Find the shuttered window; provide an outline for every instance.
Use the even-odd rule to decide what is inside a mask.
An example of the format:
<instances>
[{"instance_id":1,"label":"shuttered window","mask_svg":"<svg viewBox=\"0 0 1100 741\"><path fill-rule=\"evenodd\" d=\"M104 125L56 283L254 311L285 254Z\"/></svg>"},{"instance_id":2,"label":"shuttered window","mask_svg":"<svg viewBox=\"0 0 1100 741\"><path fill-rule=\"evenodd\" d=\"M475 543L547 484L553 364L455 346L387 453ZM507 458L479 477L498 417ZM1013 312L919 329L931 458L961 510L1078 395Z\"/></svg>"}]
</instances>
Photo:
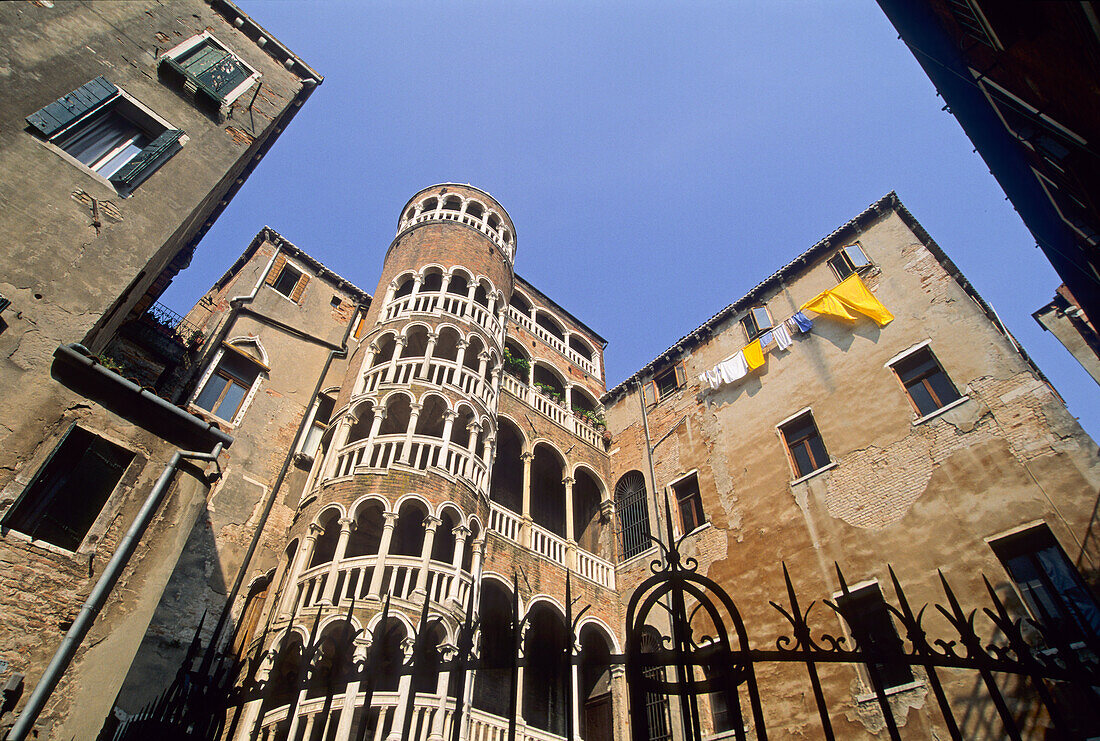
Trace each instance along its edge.
<instances>
[{"instance_id":1,"label":"shuttered window","mask_svg":"<svg viewBox=\"0 0 1100 741\"><path fill-rule=\"evenodd\" d=\"M134 189L182 147L183 131L165 126L143 112L114 85L100 76L26 117L27 123L49 141L92 171L109 180L125 195Z\"/></svg>"},{"instance_id":2,"label":"shuttered window","mask_svg":"<svg viewBox=\"0 0 1100 741\"><path fill-rule=\"evenodd\" d=\"M259 73L221 43L205 32L162 55L158 70L163 80L196 94L196 103L205 103L217 110L219 117L226 115L230 104L250 86L244 83L260 78Z\"/></svg>"}]
</instances>

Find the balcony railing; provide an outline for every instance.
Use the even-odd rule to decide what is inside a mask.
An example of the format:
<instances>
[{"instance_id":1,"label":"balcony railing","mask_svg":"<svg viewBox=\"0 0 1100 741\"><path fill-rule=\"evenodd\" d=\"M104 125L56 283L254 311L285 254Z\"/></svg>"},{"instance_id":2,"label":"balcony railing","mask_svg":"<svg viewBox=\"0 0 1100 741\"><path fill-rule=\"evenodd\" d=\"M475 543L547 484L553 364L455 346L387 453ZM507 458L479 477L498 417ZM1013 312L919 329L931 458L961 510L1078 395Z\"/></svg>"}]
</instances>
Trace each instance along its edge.
<instances>
[{"instance_id":1,"label":"balcony railing","mask_svg":"<svg viewBox=\"0 0 1100 741\"><path fill-rule=\"evenodd\" d=\"M457 443L445 441L437 437L422 435L414 435L410 438L402 433L376 436L373 441L361 440L346 446L338 452L332 477L349 476L361 469L387 469L395 465L404 465L418 470L441 469L452 476L466 481L478 492L486 495L487 466L479 457ZM409 448L407 458L404 453L407 444Z\"/></svg>"},{"instance_id":2,"label":"balcony railing","mask_svg":"<svg viewBox=\"0 0 1100 741\"><path fill-rule=\"evenodd\" d=\"M427 358L427 370L424 369L425 358L401 358L394 364L383 362L371 368L365 373L362 393L374 393L384 384L408 385L415 381L454 388L466 395L478 399L488 410L495 409L496 395L491 382L478 375L477 371L464 365L460 366L454 361L432 358Z\"/></svg>"},{"instance_id":3,"label":"balcony railing","mask_svg":"<svg viewBox=\"0 0 1100 741\"><path fill-rule=\"evenodd\" d=\"M378 560L377 554L345 559L339 564L331 603L322 599L331 569L331 563L321 564L306 571L298 578L298 590L294 613L299 615L303 609L334 603L346 607L353 599L359 603L368 598L380 599L388 594L397 599L411 601L421 575L422 562L419 557L388 555L384 562L384 572L379 584L378 593L371 594L370 588ZM455 570L452 565L430 560L428 570L432 573L430 598L433 602L443 603L449 596L462 605L468 595L472 579L468 573Z\"/></svg>"},{"instance_id":4,"label":"balcony railing","mask_svg":"<svg viewBox=\"0 0 1100 741\"><path fill-rule=\"evenodd\" d=\"M500 325L495 316L489 312L487 308L465 296L451 293L443 293L435 291L414 294L392 299L385 309L382 320L384 322L406 317L416 313L433 314L446 314L475 323L485 330L493 339L500 339Z\"/></svg>"},{"instance_id":5,"label":"balcony railing","mask_svg":"<svg viewBox=\"0 0 1100 741\"><path fill-rule=\"evenodd\" d=\"M438 209L421 213L409 220L403 220L400 225L398 233L409 227L426 221L439 220L447 220L459 222L470 226L486 235L503 250L508 257L512 258L512 246L504 242L499 231L487 225L482 219L466 213L447 209Z\"/></svg>"},{"instance_id":6,"label":"balcony railing","mask_svg":"<svg viewBox=\"0 0 1100 741\"><path fill-rule=\"evenodd\" d=\"M615 585L613 564L580 548L574 548L576 564L569 563L569 546L566 540L537 524L531 524L531 549L545 558L564 567L572 568L580 575L603 586L614 589ZM522 546L522 521L519 515L496 503L491 501L489 529Z\"/></svg>"},{"instance_id":7,"label":"balcony railing","mask_svg":"<svg viewBox=\"0 0 1100 741\"><path fill-rule=\"evenodd\" d=\"M602 450L602 434L585 421L579 419L561 403L541 393L508 373L502 373L502 388L517 398L531 406L556 423L594 447Z\"/></svg>"},{"instance_id":8,"label":"balcony railing","mask_svg":"<svg viewBox=\"0 0 1100 741\"><path fill-rule=\"evenodd\" d=\"M530 315L525 315L513 306L509 306L508 315L512 321L518 324L566 357L577 366L594 376L599 375L594 361L585 358L561 339L551 333L531 319Z\"/></svg>"}]
</instances>

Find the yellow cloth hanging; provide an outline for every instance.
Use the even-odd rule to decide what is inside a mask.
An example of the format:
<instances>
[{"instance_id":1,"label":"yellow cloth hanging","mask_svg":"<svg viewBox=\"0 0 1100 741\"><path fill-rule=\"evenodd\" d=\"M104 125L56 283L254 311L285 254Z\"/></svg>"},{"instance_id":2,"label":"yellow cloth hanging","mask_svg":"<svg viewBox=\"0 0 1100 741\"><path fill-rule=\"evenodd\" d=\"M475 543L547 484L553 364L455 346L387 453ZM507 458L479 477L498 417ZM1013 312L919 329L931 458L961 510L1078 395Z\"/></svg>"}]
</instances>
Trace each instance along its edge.
<instances>
[{"instance_id":1,"label":"yellow cloth hanging","mask_svg":"<svg viewBox=\"0 0 1100 741\"><path fill-rule=\"evenodd\" d=\"M763 350L759 338L743 348L743 353L749 369L753 370L763 365L765 361L764 360Z\"/></svg>"},{"instance_id":2,"label":"yellow cloth hanging","mask_svg":"<svg viewBox=\"0 0 1100 741\"><path fill-rule=\"evenodd\" d=\"M800 307L803 311L808 309L820 314L835 316L851 321L855 320L854 312L868 316L881 327L891 322L895 318L878 299L870 292L857 274L854 273L834 288L823 292Z\"/></svg>"}]
</instances>

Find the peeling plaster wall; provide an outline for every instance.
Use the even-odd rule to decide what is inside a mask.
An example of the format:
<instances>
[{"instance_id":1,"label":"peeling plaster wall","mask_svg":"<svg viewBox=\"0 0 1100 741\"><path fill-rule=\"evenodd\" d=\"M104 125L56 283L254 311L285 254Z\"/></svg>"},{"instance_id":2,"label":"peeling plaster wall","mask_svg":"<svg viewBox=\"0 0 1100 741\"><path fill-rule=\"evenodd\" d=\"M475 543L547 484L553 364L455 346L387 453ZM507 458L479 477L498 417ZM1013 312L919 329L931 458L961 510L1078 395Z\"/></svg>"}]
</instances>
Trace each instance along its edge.
<instances>
[{"instance_id":1,"label":"peeling plaster wall","mask_svg":"<svg viewBox=\"0 0 1100 741\"><path fill-rule=\"evenodd\" d=\"M943 570L967 606L986 604L982 573L1019 609L1010 580L985 540L1026 523L1045 521L1087 579L1096 584L1098 554L1089 523L1100 487L1097 449L1053 392L950 272L954 268L897 213L889 210L864 226L853 226L833 241L835 248L858 239L875 267L863 278L896 319L881 330L864 317L853 324L819 316L811 333L796 336L790 349L770 354L764 367L740 381L710 391L697 378L748 342L735 314L685 351L687 386L646 408L653 442L673 430L655 452L656 492L650 523L664 525L662 493L672 480L695 469L709 525L687 538L682 549L729 592L744 617L754 647L770 647L790 626L767 602L784 596L781 564L786 563L804 606L840 590L833 563L841 564L849 584L877 578L891 599L887 566L892 563L914 604L942 600L936 569ZM919 422L898 379L885 364L895 355L926 341L966 401L937 416ZM770 725L780 737L815 736L820 730L804 668L770 666L758 672ZM879 731L884 722L868 693L863 669L840 665L823 668L822 676L838 736L859 737ZM648 476L637 388L608 406L613 482L633 468ZM796 482L776 425L810 407L834 467ZM787 318L804 302L838 281L824 261L833 251L820 250L804 268L789 273L762 297L775 320ZM945 735L937 710L927 708L925 685L892 696L896 718L914 738ZM646 575L649 555L621 565L617 576L624 596ZM834 613L819 604L810 623L838 635L846 630ZM991 711L980 702L970 709L970 731L978 736ZM976 688L955 676L947 681L948 692L960 698ZM933 634L946 628L935 613L926 622Z\"/></svg>"}]
</instances>

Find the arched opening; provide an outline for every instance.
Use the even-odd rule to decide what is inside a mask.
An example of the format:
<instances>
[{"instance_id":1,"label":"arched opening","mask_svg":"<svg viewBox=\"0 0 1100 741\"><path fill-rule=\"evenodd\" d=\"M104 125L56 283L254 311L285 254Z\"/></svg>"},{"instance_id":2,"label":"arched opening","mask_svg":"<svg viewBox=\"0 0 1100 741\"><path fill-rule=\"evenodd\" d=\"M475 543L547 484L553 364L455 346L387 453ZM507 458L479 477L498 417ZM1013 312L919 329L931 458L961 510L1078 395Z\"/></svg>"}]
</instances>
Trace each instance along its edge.
<instances>
[{"instance_id":1,"label":"arched opening","mask_svg":"<svg viewBox=\"0 0 1100 741\"><path fill-rule=\"evenodd\" d=\"M289 704L299 690L299 675L302 663L303 643L301 636L293 631L284 639L269 675L268 686L261 706L263 712Z\"/></svg>"},{"instance_id":2,"label":"arched opening","mask_svg":"<svg viewBox=\"0 0 1100 741\"><path fill-rule=\"evenodd\" d=\"M539 392L560 404L564 403L564 384L557 374L547 366L537 361L533 369L533 383L535 387Z\"/></svg>"},{"instance_id":3,"label":"arched opening","mask_svg":"<svg viewBox=\"0 0 1100 741\"><path fill-rule=\"evenodd\" d=\"M565 520L565 488L563 482L565 462L556 451L547 444L540 443L535 446L531 469L531 515L535 523L549 530L560 537L566 537Z\"/></svg>"},{"instance_id":4,"label":"arched opening","mask_svg":"<svg viewBox=\"0 0 1100 741\"><path fill-rule=\"evenodd\" d=\"M426 635L422 636L415 647L412 662L413 672L411 682L411 691L415 693L427 693L434 694L437 688L442 657L440 646L446 638L446 633L443 627L437 622L421 628L427 631Z\"/></svg>"},{"instance_id":5,"label":"arched opening","mask_svg":"<svg viewBox=\"0 0 1100 741\"><path fill-rule=\"evenodd\" d=\"M495 231L499 229L501 222L500 218L494 213L490 213L486 223L491 229Z\"/></svg>"},{"instance_id":6,"label":"arched opening","mask_svg":"<svg viewBox=\"0 0 1100 741\"><path fill-rule=\"evenodd\" d=\"M564 342L564 328L553 318L546 312L539 310L536 314L536 324L544 329L558 339Z\"/></svg>"},{"instance_id":7,"label":"arched opening","mask_svg":"<svg viewBox=\"0 0 1100 741\"><path fill-rule=\"evenodd\" d=\"M384 522L382 503L376 500L369 500L359 506L355 514L355 521L356 525L349 537L346 554L348 558L378 554Z\"/></svg>"},{"instance_id":8,"label":"arched opening","mask_svg":"<svg viewBox=\"0 0 1100 741\"><path fill-rule=\"evenodd\" d=\"M529 627L524 638L524 657L525 661L523 695L523 716L528 724L558 735L564 735L566 731L567 694L570 690L569 634L561 615L547 604L539 602L530 609L528 620Z\"/></svg>"},{"instance_id":9,"label":"arched opening","mask_svg":"<svg viewBox=\"0 0 1100 741\"><path fill-rule=\"evenodd\" d=\"M579 730L584 741L611 741L613 737L613 720L610 671L612 645L603 632L591 623L583 627L580 634L579 698L581 726Z\"/></svg>"},{"instance_id":10,"label":"arched opening","mask_svg":"<svg viewBox=\"0 0 1100 741\"><path fill-rule=\"evenodd\" d=\"M505 344L504 366L502 370L528 386L531 381L531 360L524 348L520 344L508 339Z\"/></svg>"},{"instance_id":11,"label":"arched opening","mask_svg":"<svg viewBox=\"0 0 1100 741\"><path fill-rule=\"evenodd\" d=\"M431 556L431 560L450 565L453 561L456 538L454 532L460 521L455 511L450 508L445 508L440 515L440 524L436 527Z\"/></svg>"},{"instance_id":12,"label":"arched opening","mask_svg":"<svg viewBox=\"0 0 1100 741\"><path fill-rule=\"evenodd\" d=\"M419 500L411 499L405 501L400 508L398 518L395 525L391 543L390 552L399 556L411 556L418 557L422 555L423 545L425 535L424 520L427 514L427 510Z\"/></svg>"},{"instance_id":13,"label":"arched opening","mask_svg":"<svg viewBox=\"0 0 1100 741\"><path fill-rule=\"evenodd\" d=\"M403 434L407 432L411 414L410 401L408 397L403 394L394 394L387 399L386 406L386 415L379 427L379 434L383 435L390 434Z\"/></svg>"},{"instance_id":14,"label":"arched opening","mask_svg":"<svg viewBox=\"0 0 1100 741\"><path fill-rule=\"evenodd\" d=\"M366 439L368 437L374 421L374 409L373 404L366 404L356 408L356 421L349 430L347 441L349 445L360 440Z\"/></svg>"},{"instance_id":15,"label":"arched opening","mask_svg":"<svg viewBox=\"0 0 1100 741\"><path fill-rule=\"evenodd\" d=\"M530 316L531 308L531 304L522 294L517 291L514 291L511 296L509 301L509 305L514 308L525 316Z\"/></svg>"},{"instance_id":16,"label":"arched opening","mask_svg":"<svg viewBox=\"0 0 1100 741\"><path fill-rule=\"evenodd\" d=\"M481 620L480 641L480 668L476 671L472 705L477 708L501 717L508 717L509 703L510 678L514 652L514 635L512 625L512 596L506 588L495 580L485 580L480 595L479 612Z\"/></svg>"},{"instance_id":17,"label":"arched opening","mask_svg":"<svg viewBox=\"0 0 1100 741\"><path fill-rule=\"evenodd\" d=\"M269 593L270 581L267 575L257 580L249 590L244 607L233 638L231 649L231 654L239 659L243 658L259 624L263 606Z\"/></svg>"},{"instance_id":18,"label":"arched opening","mask_svg":"<svg viewBox=\"0 0 1100 741\"><path fill-rule=\"evenodd\" d=\"M380 651L375 664L377 668L376 685L376 691L389 692L398 691L404 659L403 643L407 635L407 631L403 623L399 620L391 617L376 626L374 632L374 640L371 649Z\"/></svg>"},{"instance_id":19,"label":"arched opening","mask_svg":"<svg viewBox=\"0 0 1100 741\"><path fill-rule=\"evenodd\" d=\"M353 666L354 639L355 631L352 625L346 621L341 620L326 627L318 643L318 655L313 666L307 689L307 697L343 694Z\"/></svg>"},{"instance_id":20,"label":"arched opening","mask_svg":"<svg viewBox=\"0 0 1100 741\"><path fill-rule=\"evenodd\" d=\"M598 482L592 474L583 468L578 468L575 473L572 493L573 499L574 534L578 546L589 552L602 555L604 550L601 546L602 527L600 517L600 506L602 499L602 492Z\"/></svg>"},{"instance_id":21,"label":"arched opening","mask_svg":"<svg viewBox=\"0 0 1100 741\"><path fill-rule=\"evenodd\" d=\"M394 335L388 334L377 341L378 352L376 352L372 362L372 367L376 367L390 361L393 357L396 345Z\"/></svg>"},{"instance_id":22,"label":"arched opening","mask_svg":"<svg viewBox=\"0 0 1100 741\"><path fill-rule=\"evenodd\" d=\"M321 517L320 524L324 529L322 534L317 538L309 565L310 568L329 562L333 559L340 530L340 514L338 510L333 509L325 512Z\"/></svg>"},{"instance_id":23,"label":"arched opening","mask_svg":"<svg viewBox=\"0 0 1100 741\"><path fill-rule=\"evenodd\" d=\"M422 202L421 209L422 213L434 211L438 208L438 199L434 197L429 197Z\"/></svg>"},{"instance_id":24,"label":"arched opening","mask_svg":"<svg viewBox=\"0 0 1100 741\"><path fill-rule=\"evenodd\" d=\"M590 362L593 360L593 350L582 340L575 334L571 334L569 340L569 347L580 355L581 357Z\"/></svg>"},{"instance_id":25,"label":"arched opening","mask_svg":"<svg viewBox=\"0 0 1100 741\"><path fill-rule=\"evenodd\" d=\"M499 417L498 423L496 460L493 465L490 489L490 499L517 514L522 514L523 463L521 458L524 442L519 428L505 417Z\"/></svg>"},{"instance_id":26,"label":"arched opening","mask_svg":"<svg viewBox=\"0 0 1100 741\"><path fill-rule=\"evenodd\" d=\"M438 268L432 268L425 271L420 291L421 293L438 292L442 289L442 271Z\"/></svg>"},{"instance_id":27,"label":"arched opening","mask_svg":"<svg viewBox=\"0 0 1100 741\"><path fill-rule=\"evenodd\" d=\"M471 449L471 442L476 442L471 433L470 425L476 418L472 410L467 406L461 406L453 423L451 435L451 442L467 450Z\"/></svg>"},{"instance_id":28,"label":"arched opening","mask_svg":"<svg viewBox=\"0 0 1100 741\"><path fill-rule=\"evenodd\" d=\"M433 353L433 358L453 361L457 359L458 347L458 343L461 337L457 330L451 327L445 327L439 330L436 344Z\"/></svg>"},{"instance_id":29,"label":"arched opening","mask_svg":"<svg viewBox=\"0 0 1100 741\"><path fill-rule=\"evenodd\" d=\"M482 282L478 284L477 288L475 290L474 298L475 302L484 307L488 308L488 293L486 289L486 284Z\"/></svg>"},{"instance_id":30,"label":"arched opening","mask_svg":"<svg viewBox=\"0 0 1100 741\"><path fill-rule=\"evenodd\" d=\"M441 396L430 394L422 398L422 407L417 420L415 434L442 438L444 423L444 414L448 409L447 403Z\"/></svg>"},{"instance_id":31,"label":"arched opening","mask_svg":"<svg viewBox=\"0 0 1100 741\"><path fill-rule=\"evenodd\" d=\"M571 391L571 399L572 411L577 418L590 425L594 425L598 421L602 421L602 415L599 411L597 402L586 390L579 386L574 386Z\"/></svg>"},{"instance_id":32,"label":"arched opening","mask_svg":"<svg viewBox=\"0 0 1100 741\"><path fill-rule=\"evenodd\" d=\"M423 357L426 350L428 339L428 329L422 325L416 325L409 328L405 336L406 340L400 356L402 358L419 357Z\"/></svg>"},{"instance_id":33,"label":"arched opening","mask_svg":"<svg viewBox=\"0 0 1100 741\"><path fill-rule=\"evenodd\" d=\"M457 294L463 296L468 295L469 283L467 278L463 273L455 272L450 279L447 290L448 294Z\"/></svg>"},{"instance_id":34,"label":"arched opening","mask_svg":"<svg viewBox=\"0 0 1100 741\"><path fill-rule=\"evenodd\" d=\"M399 280L398 287L394 293L394 300L411 294L414 286L414 280L412 276L404 276Z\"/></svg>"},{"instance_id":35,"label":"arched opening","mask_svg":"<svg viewBox=\"0 0 1100 741\"><path fill-rule=\"evenodd\" d=\"M415 206L411 206L406 212L404 217L405 221L411 220L415 214Z\"/></svg>"},{"instance_id":36,"label":"arched opening","mask_svg":"<svg viewBox=\"0 0 1100 741\"><path fill-rule=\"evenodd\" d=\"M479 220L483 219L484 213L484 209L482 205L475 201L472 200L467 202L466 209L467 214Z\"/></svg>"},{"instance_id":37,"label":"arched opening","mask_svg":"<svg viewBox=\"0 0 1100 741\"><path fill-rule=\"evenodd\" d=\"M456 212L461 210L462 201L460 197L453 195L445 198L443 202L443 210L456 211Z\"/></svg>"},{"instance_id":38,"label":"arched opening","mask_svg":"<svg viewBox=\"0 0 1100 741\"><path fill-rule=\"evenodd\" d=\"M463 361L464 366L474 371L478 370L480 362L479 356L484 350L485 346L481 339L476 335L472 335L465 353Z\"/></svg>"},{"instance_id":39,"label":"arched opening","mask_svg":"<svg viewBox=\"0 0 1100 741\"><path fill-rule=\"evenodd\" d=\"M511 244L511 235L507 229L501 229L501 237L503 241L507 244Z\"/></svg>"},{"instance_id":40,"label":"arched opening","mask_svg":"<svg viewBox=\"0 0 1100 741\"><path fill-rule=\"evenodd\" d=\"M473 555L475 548L475 544L481 536L481 529L479 524L476 520L472 520L469 524L470 532L465 545L461 569L467 573L471 573Z\"/></svg>"},{"instance_id":41,"label":"arched opening","mask_svg":"<svg viewBox=\"0 0 1100 741\"><path fill-rule=\"evenodd\" d=\"M632 470L624 474L615 485L615 508L620 536L620 547L623 560L630 558L643 552L651 547L649 516L645 480L640 471Z\"/></svg>"}]
</instances>

